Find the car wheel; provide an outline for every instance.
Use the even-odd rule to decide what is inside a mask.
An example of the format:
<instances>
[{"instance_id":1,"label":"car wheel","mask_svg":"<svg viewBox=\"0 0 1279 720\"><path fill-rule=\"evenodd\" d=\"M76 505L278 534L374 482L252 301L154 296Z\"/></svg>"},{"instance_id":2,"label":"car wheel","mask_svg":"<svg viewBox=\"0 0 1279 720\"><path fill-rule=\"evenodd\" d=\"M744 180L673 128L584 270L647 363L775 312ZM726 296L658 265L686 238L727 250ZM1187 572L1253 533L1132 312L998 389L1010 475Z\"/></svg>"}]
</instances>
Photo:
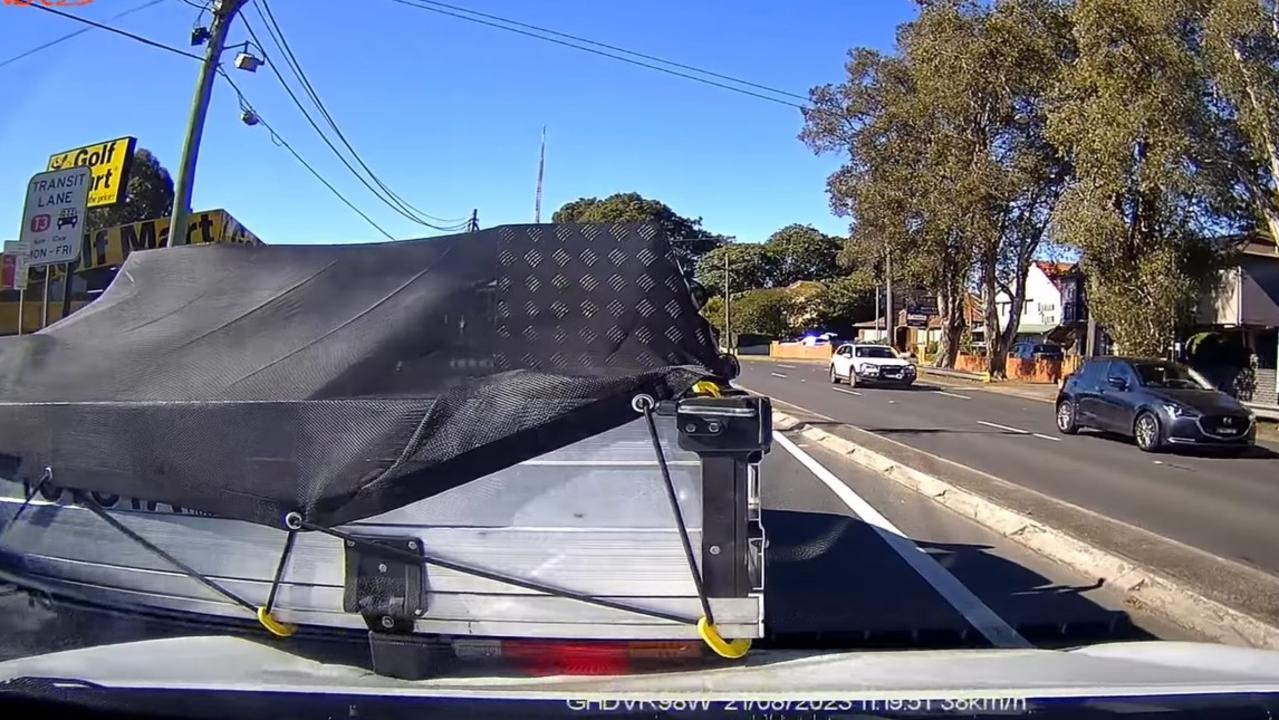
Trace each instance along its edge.
<instances>
[{"instance_id":1,"label":"car wheel","mask_svg":"<svg viewBox=\"0 0 1279 720\"><path fill-rule=\"evenodd\" d=\"M1058 404L1056 412L1056 422L1058 430L1064 434L1076 434L1080 428L1077 423L1075 407L1073 402L1068 400L1063 400Z\"/></svg>"},{"instance_id":2,"label":"car wheel","mask_svg":"<svg viewBox=\"0 0 1279 720\"><path fill-rule=\"evenodd\" d=\"M1158 419L1154 414L1148 411L1143 411L1136 419L1134 425L1134 435L1137 446L1144 452L1158 452L1162 446L1161 433Z\"/></svg>"},{"instance_id":3,"label":"car wheel","mask_svg":"<svg viewBox=\"0 0 1279 720\"><path fill-rule=\"evenodd\" d=\"M850 387L857 387L857 378L854 370L850 366L849 372L847 378L848 383Z\"/></svg>"},{"instance_id":4,"label":"car wheel","mask_svg":"<svg viewBox=\"0 0 1279 720\"><path fill-rule=\"evenodd\" d=\"M835 366L832 364L829 371L830 373L830 382L833 384L839 384L839 378L836 372Z\"/></svg>"}]
</instances>

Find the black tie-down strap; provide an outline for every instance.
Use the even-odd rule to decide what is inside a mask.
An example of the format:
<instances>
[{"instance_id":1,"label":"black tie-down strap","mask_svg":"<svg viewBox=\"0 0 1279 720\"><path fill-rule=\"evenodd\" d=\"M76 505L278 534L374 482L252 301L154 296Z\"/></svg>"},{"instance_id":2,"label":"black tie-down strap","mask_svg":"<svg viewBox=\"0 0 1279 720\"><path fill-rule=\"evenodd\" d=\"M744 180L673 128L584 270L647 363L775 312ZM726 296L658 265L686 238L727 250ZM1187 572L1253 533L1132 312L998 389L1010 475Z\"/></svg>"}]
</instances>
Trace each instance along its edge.
<instances>
[{"instance_id":1,"label":"black tie-down strap","mask_svg":"<svg viewBox=\"0 0 1279 720\"><path fill-rule=\"evenodd\" d=\"M688 567L704 613L697 623L698 634L716 654L729 659L742 658L749 650L752 642L748 638L726 641L719 632L711 608L705 574L699 567L662 446L654 418L654 414L675 415L681 448L698 452L703 464L703 536L708 532L710 506L725 506L723 499L710 497L721 490L705 483L708 464L714 458L736 462L758 462L771 445L771 410L767 398L739 394L726 398L719 386L709 381L701 381L693 387L695 397L678 403L669 401L658 404L648 395L637 395L632 402L633 408L644 416ZM730 498L727 503L733 524L746 522L746 509ZM735 542L725 560L735 566L746 553ZM722 554L722 547L711 547L712 554Z\"/></svg>"},{"instance_id":2,"label":"black tie-down strap","mask_svg":"<svg viewBox=\"0 0 1279 720\"><path fill-rule=\"evenodd\" d=\"M41 490L44 484L52 479L52 469L46 466L40 478L32 487L30 491L19 506L11 520L2 528L0 528L0 539L11 528L16 525L24 512L29 506L31 502Z\"/></svg>"}]
</instances>

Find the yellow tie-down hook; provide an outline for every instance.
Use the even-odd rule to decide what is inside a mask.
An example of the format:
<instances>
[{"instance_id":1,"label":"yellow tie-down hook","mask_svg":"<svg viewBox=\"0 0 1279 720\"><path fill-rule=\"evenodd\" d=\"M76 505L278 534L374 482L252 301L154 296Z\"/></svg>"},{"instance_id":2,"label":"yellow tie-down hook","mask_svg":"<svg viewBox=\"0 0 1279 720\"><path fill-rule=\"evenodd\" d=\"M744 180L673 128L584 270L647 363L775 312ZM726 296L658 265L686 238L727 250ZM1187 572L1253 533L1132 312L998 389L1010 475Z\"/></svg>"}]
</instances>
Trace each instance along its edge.
<instances>
[{"instance_id":1,"label":"yellow tie-down hook","mask_svg":"<svg viewBox=\"0 0 1279 720\"><path fill-rule=\"evenodd\" d=\"M710 623L703 617L698 620L697 628L698 634L709 647L718 655L727 659L738 659L745 656L751 647L751 642L749 638L727 641L721 636L715 626Z\"/></svg>"}]
</instances>

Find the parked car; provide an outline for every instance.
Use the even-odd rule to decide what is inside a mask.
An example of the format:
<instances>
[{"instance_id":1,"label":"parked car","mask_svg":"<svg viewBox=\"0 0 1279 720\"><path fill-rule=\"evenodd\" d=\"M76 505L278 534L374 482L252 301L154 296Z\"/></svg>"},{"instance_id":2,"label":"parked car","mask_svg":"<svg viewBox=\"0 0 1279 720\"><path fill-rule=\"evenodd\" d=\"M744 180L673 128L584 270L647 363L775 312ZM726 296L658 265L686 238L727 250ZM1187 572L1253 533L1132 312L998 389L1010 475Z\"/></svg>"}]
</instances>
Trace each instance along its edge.
<instances>
[{"instance_id":1,"label":"parked car","mask_svg":"<svg viewBox=\"0 0 1279 720\"><path fill-rule=\"evenodd\" d=\"M1214 388L1199 374L1186 366L1168 361L1120 357L1088 358L1079 371L1066 378L1058 395L1056 406L1056 424L1061 433L1072 434L1085 427L1121 433L1133 437L1140 450L1153 452L1170 445L1190 445L1245 449L1254 444L1256 432L1255 415L1234 398Z\"/></svg>"},{"instance_id":2,"label":"parked car","mask_svg":"<svg viewBox=\"0 0 1279 720\"><path fill-rule=\"evenodd\" d=\"M908 360L900 358L890 346L878 344L846 343L840 346L832 356L830 367L830 378L832 383L838 383L842 380L847 381L851 387L860 384L886 384L904 388L908 387L916 380L916 369Z\"/></svg>"},{"instance_id":3,"label":"parked car","mask_svg":"<svg viewBox=\"0 0 1279 720\"><path fill-rule=\"evenodd\" d=\"M1061 346L1049 343L1036 343L1024 342L1014 344L1007 355L1012 358L1031 360L1040 359L1061 361L1065 355Z\"/></svg>"}]
</instances>

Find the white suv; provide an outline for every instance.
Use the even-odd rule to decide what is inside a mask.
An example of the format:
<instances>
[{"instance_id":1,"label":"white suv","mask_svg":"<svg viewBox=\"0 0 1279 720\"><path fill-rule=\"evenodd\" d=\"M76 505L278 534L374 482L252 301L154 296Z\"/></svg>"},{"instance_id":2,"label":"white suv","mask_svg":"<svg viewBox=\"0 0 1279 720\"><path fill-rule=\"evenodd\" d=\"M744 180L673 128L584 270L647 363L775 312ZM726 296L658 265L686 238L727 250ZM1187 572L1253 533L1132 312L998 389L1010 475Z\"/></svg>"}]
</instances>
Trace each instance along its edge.
<instances>
[{"instance_id":1,"label":"white suv","mask_svg":"<svg viewBox=\"0 0 1279 720\"><path fill-rule=\"evenodd\" d=\"M861 384L889 384L904 388L908 387L916 380L916 369L910 362L901 358L887 345L850 343L841 345L832 356L830 368L830 379L833 384L845 379L852 387Z\"/></svg>"}]
</instances>

